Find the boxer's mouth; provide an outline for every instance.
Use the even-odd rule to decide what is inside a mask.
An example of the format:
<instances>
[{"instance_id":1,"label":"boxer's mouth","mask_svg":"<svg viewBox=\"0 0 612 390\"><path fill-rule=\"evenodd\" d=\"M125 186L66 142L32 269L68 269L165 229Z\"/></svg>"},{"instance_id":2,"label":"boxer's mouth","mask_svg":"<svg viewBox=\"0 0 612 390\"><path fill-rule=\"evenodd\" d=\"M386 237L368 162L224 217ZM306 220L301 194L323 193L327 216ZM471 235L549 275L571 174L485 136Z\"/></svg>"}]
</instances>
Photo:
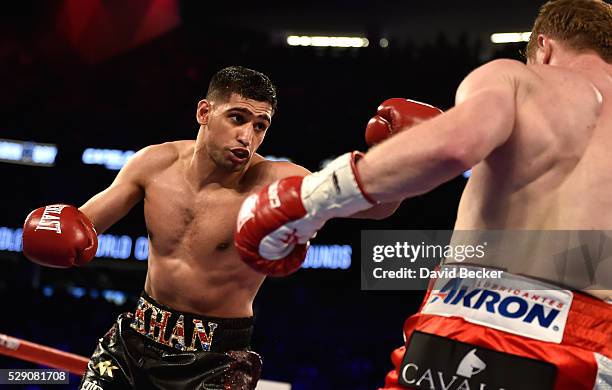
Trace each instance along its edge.
<instances>
[{"instance_id":1,"label":"boxer's mouth","mask_svg":"<svg viewBox=\"0 0 612 390\"><path fill-rule=\"evenodd\" d=\"M244 148L232 148L230 150L233 155L240 159L246 159L250 156L250 152L248 149Z\"/></svg>"}]
</instances>

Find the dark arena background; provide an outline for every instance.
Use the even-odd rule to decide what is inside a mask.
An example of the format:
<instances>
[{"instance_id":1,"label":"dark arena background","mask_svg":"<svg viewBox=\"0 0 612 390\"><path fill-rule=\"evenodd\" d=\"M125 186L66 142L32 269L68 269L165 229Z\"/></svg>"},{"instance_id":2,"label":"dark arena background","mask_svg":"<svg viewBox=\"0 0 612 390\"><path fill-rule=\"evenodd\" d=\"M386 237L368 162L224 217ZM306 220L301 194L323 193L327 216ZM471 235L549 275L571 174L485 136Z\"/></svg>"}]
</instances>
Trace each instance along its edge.
<instances>
[{"instance_id":1,"label":"dark arena background","mask_svg":"<svg viewBox=\"0 0 612 390\"><path fill-rule=\"evenodd\" d=\"M448 110L453 105L455 89L468 72L488 60L501 57L520 59L525 42L492 43L492 33L529 31L541 1L438 1L434 2L343 0L299 2L221 2L165 0L61 0L53 1L2 3L0 30L0 176L2 180L2 204L0 218L0 332L88 357L119 313L132 310L145 279L147 248L142 203L101 237L97 258L85 267L66 270L42 268L27 261L21 252L21 225L30 210L52 202L79 205L109 185L130 154L148 145L180 139L194 139L198 128L195 118L196 103L204 96L209 78L223 66L242 65L267 73L279 88L279 109L259 153L265 156L290 160L316 171L327 160L351 149L365 150L364 127L380 102L390 97L404 97L424 101ZM423 292L360 291L359 242L361 229L452 229L455 212L466 178L459 177L426 195L406 200L393 217L381 221L333 220L317 235L305 268L290 277L266 280L255 302L256 326L252 348L264 356L263 379L290 383L293 389L376 389L391 366L389 352L402 344L402 321L417 310ZM360 37L363 47L320 47L288 45L288 36L325 36ZM0 368L39 368L34 364L0 356ZM77 388L79 378L73 375L67 388Z\"/></svg>"}]
</instances>

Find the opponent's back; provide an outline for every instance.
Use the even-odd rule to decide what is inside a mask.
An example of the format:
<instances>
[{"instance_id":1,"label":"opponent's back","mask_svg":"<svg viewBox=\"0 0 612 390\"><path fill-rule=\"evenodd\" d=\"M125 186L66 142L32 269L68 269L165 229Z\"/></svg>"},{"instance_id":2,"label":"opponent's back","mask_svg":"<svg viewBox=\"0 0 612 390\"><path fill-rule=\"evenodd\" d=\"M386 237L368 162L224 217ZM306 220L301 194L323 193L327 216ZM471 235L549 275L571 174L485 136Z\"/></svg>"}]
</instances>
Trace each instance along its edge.
<instances>
[{"instance_id":1,"label":"opponent's back","mask_svg":"<svg viewBox=\"0 0 612 390\"><path fill-rule=\"evenodd\" d=\"M519 77L516 98L516 117L513 132L509 139L473 169L461 201L456 228L463 229L485 228L498 229L612 229L612 198L601 194L612 191L612 172L609 168L612 157L612 108L610 91L602 91L582 75L570 70L541 65L529 66ZM608 80L608 89L612 88L612 80Z\"/></svg>"},{"instance_id":2,"label":"opponent's back","mask_svg":"<svg viewBox=\"0 0 612 390\"><path fill-rule=\"evenodd\" d=\"M516 72L516 68L508 73L516 84L515 121L512 133L506 142L475 167L462 196L455 227L459 230L481 229L532 230L612 230L612 169L612 102L612 66L602 61L595 61L597 66L572 68L547 65L528 65ZM487 259L488 264L502 267L517 273L525 274L580 288L564 275L559 274L549 258L534 259L518 252L512 261Z\"/></svg>"}]
</instances>

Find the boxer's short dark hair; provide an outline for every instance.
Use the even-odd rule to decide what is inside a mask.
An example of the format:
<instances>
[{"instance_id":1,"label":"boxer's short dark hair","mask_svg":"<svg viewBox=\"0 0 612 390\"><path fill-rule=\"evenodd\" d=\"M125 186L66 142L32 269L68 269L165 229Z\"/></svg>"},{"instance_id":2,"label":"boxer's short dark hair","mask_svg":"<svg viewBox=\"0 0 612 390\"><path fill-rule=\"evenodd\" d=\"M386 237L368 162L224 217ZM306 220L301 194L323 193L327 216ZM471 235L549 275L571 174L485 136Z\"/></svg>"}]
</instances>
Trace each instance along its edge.
<instances>
[{"instance_id":1,"label":"boxer's short dark hair","mask_svg":"<svg viewBox=\"0 0 612 390\"><path fill-rule=\"evenodd\" d=\"M527 58L534 58L536 50L538 34L542 34L561 41L569 48L579 52L593 50L608 63L612 63L612 5L600 0L550 0L541 7L533 27L531 36L526 51Z\"/></svg>"},{"instance_id":2,"label":"boxer's short dark hair","mask_svg":"<svg viewBox=\"0 0 612 390\"><path fill-rule=\"evenodd\" d=\"M272 106L273 111L276 111L277 105L277 92L276 88L269 78L269 77L262 73L242 66L232 66L221 69L213 76L209 84L206 98L210 100L228 100L232 93L238 94L245 98L268 103Z\"/></svg>"}]
</instances>

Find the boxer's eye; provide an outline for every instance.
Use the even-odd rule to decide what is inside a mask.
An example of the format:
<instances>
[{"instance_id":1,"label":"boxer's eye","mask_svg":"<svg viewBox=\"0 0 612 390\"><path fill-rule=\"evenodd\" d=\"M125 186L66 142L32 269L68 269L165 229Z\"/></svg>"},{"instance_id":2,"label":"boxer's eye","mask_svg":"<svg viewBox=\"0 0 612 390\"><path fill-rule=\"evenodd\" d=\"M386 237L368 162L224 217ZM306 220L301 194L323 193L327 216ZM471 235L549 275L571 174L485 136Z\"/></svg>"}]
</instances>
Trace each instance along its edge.
<instances>
[{"instance_id":1,"label":"boxer's eye","mask_svg":"<svg viewBox=\"0 0 612 390\"><path fill-rule=\"evenodd\" d=\"M236 123L240 124L244 123L244 119L241 115L235 114L231 114L230 117L231 120Z\"/></svg>"}]
</instances>

